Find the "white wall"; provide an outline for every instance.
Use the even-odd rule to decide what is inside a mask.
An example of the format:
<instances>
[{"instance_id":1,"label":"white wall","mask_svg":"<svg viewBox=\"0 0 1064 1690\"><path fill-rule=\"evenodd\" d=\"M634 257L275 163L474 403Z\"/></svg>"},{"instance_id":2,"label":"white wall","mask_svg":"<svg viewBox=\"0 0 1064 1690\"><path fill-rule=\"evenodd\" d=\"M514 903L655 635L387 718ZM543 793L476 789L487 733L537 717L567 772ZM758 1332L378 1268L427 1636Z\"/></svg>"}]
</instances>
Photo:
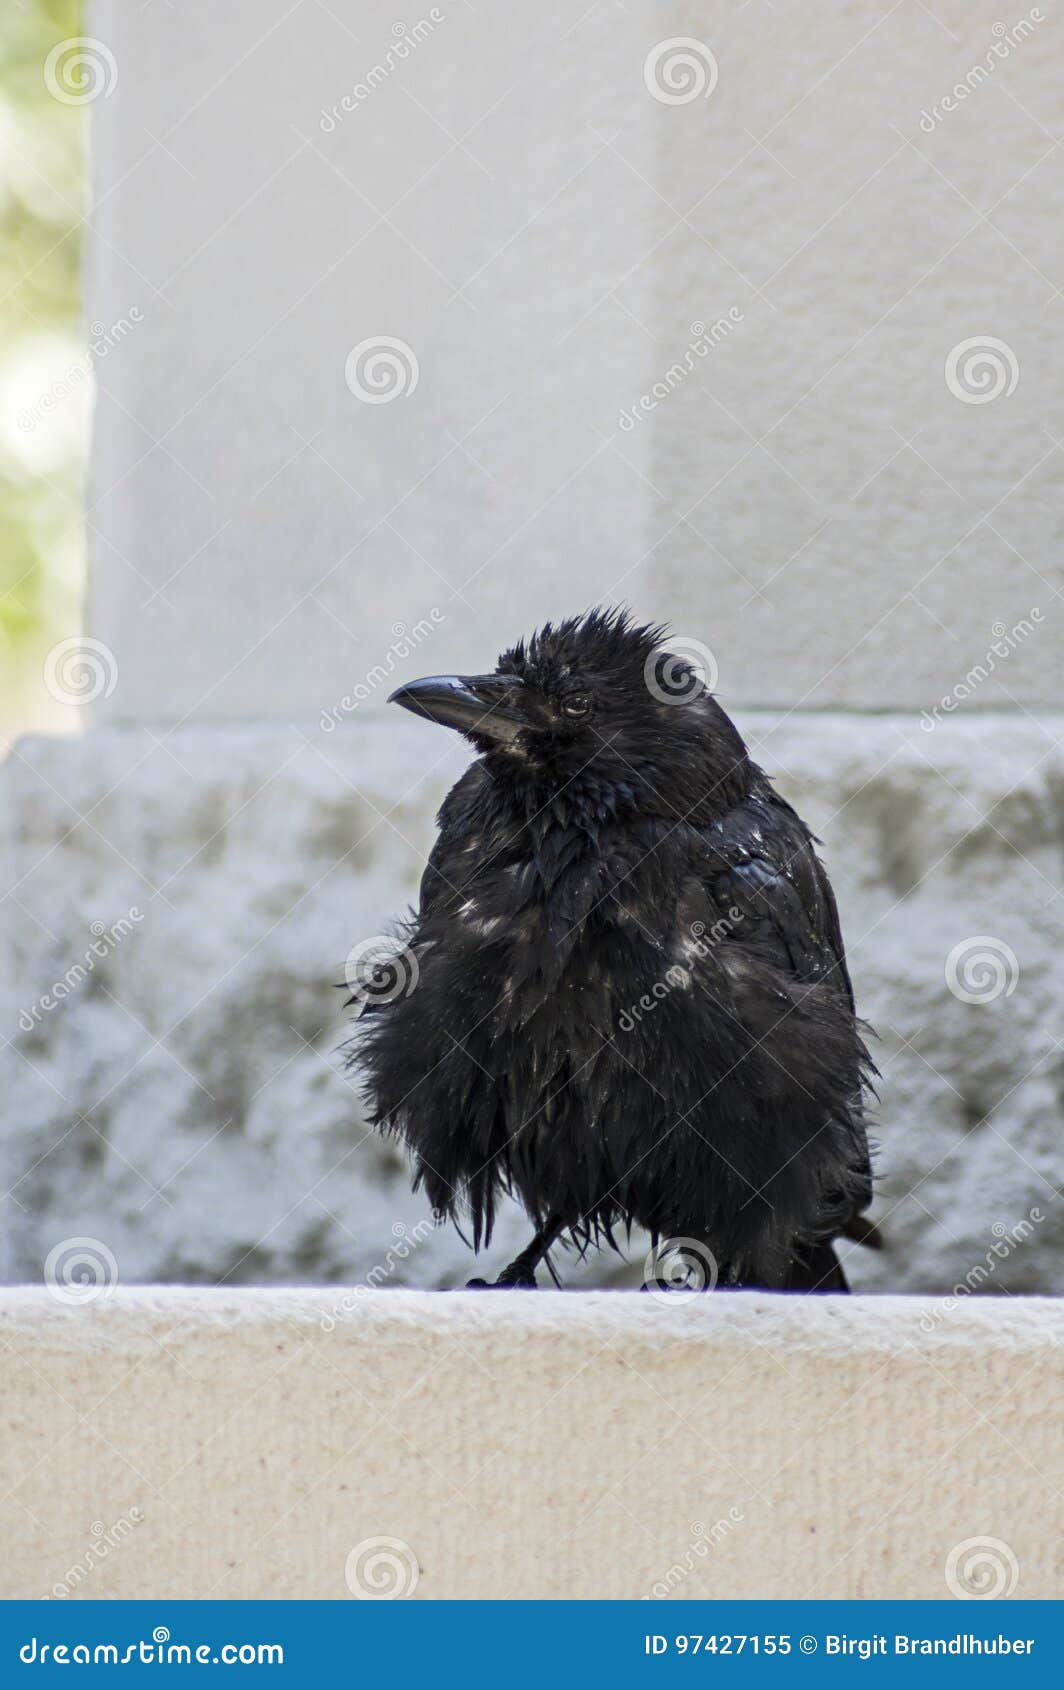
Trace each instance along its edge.
<instances>
[{"instance_id":1,"label":"white wall","mask_svg":"<svg viewBox=\"0 0 1064 1690\"><path fill-rule=\"evenodd\" d=\"M998 0L838 0L830 6L454 3L403 17L429 26L403 59L385 57L402 26L393 7L354 0L138 8L96 0L89 21L120 67L114 94L94 104L97 208L90 250L89 316L107 326L138 307L144 318L100 366L94 472L92 630L116 650L121 679L100 713L123 718L318 713L382 659L395 626L441 612L432 663L474 668L543 617L620 595L714 647L726 701L924 708L986 654L993 627L1042 611L1039 637L980 689L978 705L1061 703L1058 521L1062 470L1060 152L1064 99L1059 29L1050 0L1020 38L995 36ZM407 341L420 367L416 391L389 404L361 404L344 382L350 348L380 334ZM719 72L710 96L666 105L647 92L643 64L659 42L687 34L706 44ZM984 404L957 398L944 377L951 348L990 336L1007 343L995 356L1012 391ZM625 431L618 418L685 356L695 324L728 318L742 318L655 411ZM939 122L927 113L978 65L973 91ZM323 119L378 66L387 72L352 111Z\"/></svg>"}]
</instances>

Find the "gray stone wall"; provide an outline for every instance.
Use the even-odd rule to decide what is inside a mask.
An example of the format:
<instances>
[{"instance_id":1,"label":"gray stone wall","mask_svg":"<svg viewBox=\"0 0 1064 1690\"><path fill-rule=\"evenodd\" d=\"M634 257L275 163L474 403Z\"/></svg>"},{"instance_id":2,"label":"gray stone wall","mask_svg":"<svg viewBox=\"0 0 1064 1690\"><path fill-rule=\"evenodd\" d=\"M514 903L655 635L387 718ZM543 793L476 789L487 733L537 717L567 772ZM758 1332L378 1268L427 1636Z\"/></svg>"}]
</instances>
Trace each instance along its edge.
<instances>
[{"instance_id":1,"label":"gray stone wall","mask_svg":"<svg viewBox=\"0 0 1064 1690\"><path fill-rule=\"evenodd\" d=\"M422 723L364 717L330 733L308 726L97 730L90 760L79 742L26 741L3 771L5 810L20 820L7 860L17 896L7 904L14 970L6 985L5 1033L13 1039L0 1185L7 1193L2 1274L34 1280L54 1243L83 1235L105 1243L125 1280L448 1285L468 1278L473 1259L452 1231L434 1231L397 1152L365 1129L357 1087L337 1053L349 1031L337 990L351 945L381 932L416 892L437 801L462 765L461 751ZM853 1247L847 1264L856 1286L873 1290L1056 1290L1064 1260L1060 1181L1062 983L1057 936L1064 757L1060 718L956 717L924 733L908 717L743 715L756 754L820 832L838 893L861 1008L878 1033L881 1255ZM567 1283L614 1284L637 1277L644 1249L634 1241L631 1271L609 1256L558 1264ZM490 1258L501 1265L527 1232L521 1216L508 1212Z\"/></svg>"}]
</instances>

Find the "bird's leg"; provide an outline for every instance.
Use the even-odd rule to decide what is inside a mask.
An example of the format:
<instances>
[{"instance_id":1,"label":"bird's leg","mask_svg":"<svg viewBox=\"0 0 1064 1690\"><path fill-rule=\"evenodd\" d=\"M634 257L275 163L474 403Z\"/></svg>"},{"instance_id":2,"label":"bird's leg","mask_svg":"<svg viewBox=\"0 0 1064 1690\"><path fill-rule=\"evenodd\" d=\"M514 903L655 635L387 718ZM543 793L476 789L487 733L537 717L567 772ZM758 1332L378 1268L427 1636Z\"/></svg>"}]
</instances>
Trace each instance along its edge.
<instances>
[{"instance_id":1,"label":"bird's leg","mask_svg":"<svg viewBox=\"0 0 1064 1690\"><path fill-rule=\"evenodd\" d=\"M475 1279L468 1282L467 1288L536 1288L535 1268L547 1253L564 1228L564 1223L556 1217L551 1217L526 1248L502 1272L493 1284L483 1279Z\"/></svg>"}]
</instances>

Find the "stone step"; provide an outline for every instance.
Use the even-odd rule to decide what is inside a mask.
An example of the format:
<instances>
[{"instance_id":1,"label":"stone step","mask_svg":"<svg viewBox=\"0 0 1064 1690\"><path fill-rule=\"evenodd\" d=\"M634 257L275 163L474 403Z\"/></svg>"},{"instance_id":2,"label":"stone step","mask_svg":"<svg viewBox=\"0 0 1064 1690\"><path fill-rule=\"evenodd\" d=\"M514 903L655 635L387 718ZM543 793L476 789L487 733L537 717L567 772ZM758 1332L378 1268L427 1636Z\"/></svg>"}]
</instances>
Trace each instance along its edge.
<instances>
[{"instance_id":1,"label":"stone step","mask_svg":"<svg viewBox=\"0 0 1064 1690\"><path fill-rule=\"evenodd\" d=\"M62 1287L0 1294L0 1379L8 1429L0 1445L0 1514L12 1552L0 1571L2 1596L321 1598L390 1593L425 1598L851 1598L929 1598L983 1594L1051 1598L1061 1588L1061 1448L1057 1413L1064 1353L1064 1306L1050 1299L965 1300L950 1310L926 1298L816 1299L755 1295L365 1292L342 1307L335 1288L241 1291L99 1286L80 1307L61 1301Z\"/></svg>"}]
</instances>

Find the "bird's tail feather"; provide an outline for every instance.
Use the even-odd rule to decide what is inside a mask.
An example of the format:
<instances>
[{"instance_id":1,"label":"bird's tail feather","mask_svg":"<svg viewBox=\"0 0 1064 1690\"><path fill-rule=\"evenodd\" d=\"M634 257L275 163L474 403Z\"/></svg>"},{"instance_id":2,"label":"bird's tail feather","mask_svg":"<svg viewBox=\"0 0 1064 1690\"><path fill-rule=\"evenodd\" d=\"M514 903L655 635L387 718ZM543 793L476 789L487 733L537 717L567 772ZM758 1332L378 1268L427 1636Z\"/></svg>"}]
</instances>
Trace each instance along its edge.
<instances>
[{"instance_id":1,"label":"bird's tail feather","mask_svg":"<svg viewBox=\"0 0 1064 1690\"><path fill-rule=\"evenodd\" d=\"M818 1293L849 1293L849 1286L842 1268L829 1241L823 1241L805 1247L793 1262L786 1289L793 1292Z\"/></svg>"},{"instance_id":2,"label":"bird's tail feather","mask_svg":"<svg viewBox=\"0 0 1064 1690\"><path fill-rule=\"evenodd\" d=\"M882 1250L885 1246L884 1235L876 1223L863 1214L855 1213L840 1227L840 1235L853 1242L861 1244L874 1250Z\"/></svg>"}]
</instances>

